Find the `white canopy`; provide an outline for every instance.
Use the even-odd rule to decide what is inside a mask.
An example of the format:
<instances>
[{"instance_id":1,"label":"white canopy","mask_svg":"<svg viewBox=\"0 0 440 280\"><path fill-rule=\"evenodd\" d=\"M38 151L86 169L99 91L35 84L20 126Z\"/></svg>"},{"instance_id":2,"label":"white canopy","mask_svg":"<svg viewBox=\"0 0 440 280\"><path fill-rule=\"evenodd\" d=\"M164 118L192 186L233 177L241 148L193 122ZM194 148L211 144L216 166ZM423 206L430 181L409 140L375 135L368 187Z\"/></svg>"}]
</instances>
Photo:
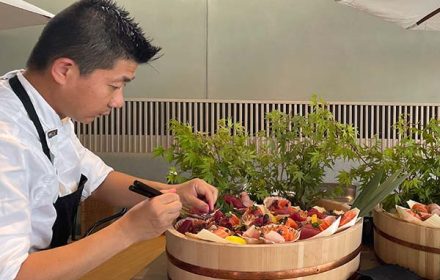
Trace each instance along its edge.
<instances>
[{"instance_id":1,"label":"white canopy","mask_svg":"<svg viewBox=\"0 0 440 280\"><path fill-rule=\"evenodd\" d=\"M0 30L5 29L21 27L33 25L45 24L48 20L54 16L54 15L31 4L21 0L0 0Z\"/></svg>"},{"instance_id":2,"label":"white canopy","mask_svg":"<svg viewBox=\"0 0 440 280\"><path fill-rule=\"evenodd\" d=\"M335 0L336 2L353 7L379 17L387 21L393 22L401 26L406 29L417 30L440 30L440 0Z\"/></svg>"}]
</instances>

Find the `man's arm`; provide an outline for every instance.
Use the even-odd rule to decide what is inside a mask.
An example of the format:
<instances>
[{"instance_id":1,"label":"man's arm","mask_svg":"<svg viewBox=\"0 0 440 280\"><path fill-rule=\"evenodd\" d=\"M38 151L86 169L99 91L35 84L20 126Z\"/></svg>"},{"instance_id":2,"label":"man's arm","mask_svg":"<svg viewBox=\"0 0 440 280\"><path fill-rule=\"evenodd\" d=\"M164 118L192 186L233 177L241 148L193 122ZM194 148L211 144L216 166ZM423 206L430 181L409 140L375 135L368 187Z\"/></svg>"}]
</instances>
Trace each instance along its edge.
<instances>
[{"instance_id":1,"label":"man's arm","mask_svg":"<svg viewBox=\"0 0 440 280\"><path fill-rule=\"evenodd\" d=\"M30 254L21 266L16 279L31 279L36 280L43 279L47 280L54 279L77 279L89 271L101 264L112 256L133 244L142 240L150 239L158 236L171 226L172 222L179 214L181 207L180 199L175 193L172 192L147 200L142 201L129 210L126 214L114 223L92 235L70 244L60 247L41 251Z\"/></svg>"},{"instance_id":2,"label":"man's arm","mask_svg":"<svg viewBox=\"0 0 440 280\"><path fill-rule=\"evenodd\" d=\"M132 207L125 215L115 222L94 234L68 245L53 249L36 252L29 255L22 265L16 279L31 279L35 280L44 279L76 279L104 262L119 252L131 245L142 240L150 239L158 236L168 229L179 214L183 203L205 212L213 208L217 195L217 191L214 187L199 179L194 179L182 184L170 185L141 179L119 172L111 171L92 196L116 206L123 206ZM134 180L141 180L147 184L160 190L165 190L164 194L149 200L128 190L128 186L132 184Z\"/></svg>"}]
</instances>

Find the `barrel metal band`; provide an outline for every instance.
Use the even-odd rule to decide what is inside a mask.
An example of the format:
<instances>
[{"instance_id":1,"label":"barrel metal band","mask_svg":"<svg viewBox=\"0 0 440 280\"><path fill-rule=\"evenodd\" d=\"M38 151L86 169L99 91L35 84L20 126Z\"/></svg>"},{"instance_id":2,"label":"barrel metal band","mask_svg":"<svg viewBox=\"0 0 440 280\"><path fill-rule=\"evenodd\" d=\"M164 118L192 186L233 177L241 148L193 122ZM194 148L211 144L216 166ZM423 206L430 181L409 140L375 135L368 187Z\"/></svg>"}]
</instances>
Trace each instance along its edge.
<instances>
[{"instance_id":1,"label":"barrel metal band","mask_svg":"<svg viewBox=\"0 0 440 280\"><path fill-rule=\"evenodd\" d=\"M422 245L413 243L399 239L395 237L391 236L386 233L382 231L375 225L373 225L375 231L380 235L386 239L402 246L421 251L424 251L430 253L440 254L440 248L436 248Z\"/></svg>"},{"instance_id":2,"label":"barrel metal band","mask_svg":"<svg viewBox=\"0 0 440 280\"><path fill-rule=\"evenodd\" d=\"M361 244L356 250L338 260L317 266L297 269L293 269L278 271L257 272L243 271L235 271L215 269L202 267L191 264L178 259L171 255L167 249L166 251L168 259L172 264L181 269L194 274L215 278L239 280L246 280L253 279L251 280L274 279L287 279L318 274L337 268L353 260L361 252Z\"/></svg>"}]
</instances>

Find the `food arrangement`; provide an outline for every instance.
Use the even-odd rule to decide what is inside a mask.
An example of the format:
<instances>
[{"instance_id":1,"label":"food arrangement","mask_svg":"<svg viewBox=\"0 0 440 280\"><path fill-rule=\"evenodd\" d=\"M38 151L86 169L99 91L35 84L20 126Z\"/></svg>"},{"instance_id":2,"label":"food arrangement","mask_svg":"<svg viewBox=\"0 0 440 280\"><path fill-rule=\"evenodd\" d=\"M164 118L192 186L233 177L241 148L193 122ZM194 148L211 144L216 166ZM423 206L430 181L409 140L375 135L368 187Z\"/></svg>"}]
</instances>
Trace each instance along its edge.
<instances>
[{"instance_id":1,"label":"food arrangement","mask_svg":"<svg viewBox=\"0 0 440 280\"><path fill-rule=\"evenodd\" d=\"M290 201L281 197L268 197L264 199L263 204L256 204L251 200L246 192L242 192L239 197L224 195L224 203L229 206L229 211L217 209L212 213L207 215L200 215L193 213L185 213L175 222L175 230L189 237L199 239L223 243L244 244L268 244L292 242L299 240L309 239L332 235L355 224L360 210L356 208L346 211L329 211L324 208L317 206L304 210L297 206L292 206Z\"/></svg>"},{"instance_id":2,"label":"food arrangement","mask_svg":"<svg viewBox=\"0 0 440 280\"><path fill-rule=\"evenodd\" d=\"M435 228L440 228L440 207L438 204L434 203L426 205L412 200L407 201L409 208L402 207L400 206L396 206L398 217L406 221L420 225Z\"/></svg>"}]
</instances>

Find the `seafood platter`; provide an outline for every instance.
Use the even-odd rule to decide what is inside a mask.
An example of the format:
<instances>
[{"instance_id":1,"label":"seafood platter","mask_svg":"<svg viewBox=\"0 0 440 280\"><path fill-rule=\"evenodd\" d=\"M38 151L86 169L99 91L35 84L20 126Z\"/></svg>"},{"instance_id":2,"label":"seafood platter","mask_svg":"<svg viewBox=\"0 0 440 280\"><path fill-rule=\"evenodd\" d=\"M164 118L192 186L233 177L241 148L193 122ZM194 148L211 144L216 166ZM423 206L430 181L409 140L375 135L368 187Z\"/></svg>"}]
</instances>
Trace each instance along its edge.
<instances>
[{"instance_id":1,"label":"seafood platter","mask_svg":"<svg viewBox=\"0 0 440 280\"><path fill-rule=\"evenodd\" d=\"M397 213L399 218L412 223L427 227L436 228L440 228L440 207L438 204L434 203L427 205L410 200L406 202L409 206L409 208L402 207L397 205L396 207Z\"/></svg>"},{"instance_id":2,"label":"seafood platter","mask_svg":"<svg viewBox=\"0 0 440 280\"><path fill-rule=\"evenodd\" d=\"M167 242L168 274L169 279L317 279L348 279L359 267L361 237L362 233L362 219L358 218L359 210L346 207L337 210L321 205L304 210L297 206L292 206L290 201L281 197L267 197L261 205L252 202L246 192L237 197L230 195L223 196L228 209L216 209L212 214L204 215L187 212L176 221L174 228L166 233Z\"/></svg>"},{"instance_id":3,"label":"seafood platter","mask_svg":"<svg viewBox=\"0 0 440 280\"><path fill-rule=\"evenodd\" d=\"M378 207L373 211L374 231L374 245L376 254L384 263L396 264L409 269L426 279L440 279L440 206L436 204L425 205L411 200L407 202L409 208L396 206L396 213L389 213Z\"/></svg>"}]
</instances>

